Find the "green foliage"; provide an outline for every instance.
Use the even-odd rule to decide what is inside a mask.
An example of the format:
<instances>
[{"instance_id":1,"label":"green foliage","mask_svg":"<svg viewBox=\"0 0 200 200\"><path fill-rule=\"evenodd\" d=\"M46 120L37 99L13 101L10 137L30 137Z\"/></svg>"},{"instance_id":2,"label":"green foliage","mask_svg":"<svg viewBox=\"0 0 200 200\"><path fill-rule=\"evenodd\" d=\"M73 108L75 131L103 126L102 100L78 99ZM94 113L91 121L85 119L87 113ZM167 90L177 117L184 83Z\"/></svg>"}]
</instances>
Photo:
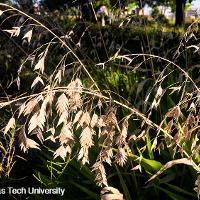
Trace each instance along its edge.
<instances>
[{"instance_id":1,"label":"green foliage","mask_svg":"<svg viewBox=\"0 0 200 200\"><path fill-rule=\"evenodd\" d=\"M58 197L58 199L74 199L74 200L78 198L81 199L94 199L99 200L100 198L98 194L99 193L99 189L95 184L95 176L87 166L81 166L81 163L74 159L69 159L68 161L62 162L57 161L53 160L49 161L41 158L44 162L42 167L39 171L35 171L35 177L39 182L41 187L50 188L54 187L58 187L65 188L65 195L62 197ZM32 199L37 198L41 198L41 195L36 195L32 197L29 198ZM52 197L52 200L57 198L56 197ZM44 173L40 172L42 171L46 172Z\"/></svg>"}]
</instances>

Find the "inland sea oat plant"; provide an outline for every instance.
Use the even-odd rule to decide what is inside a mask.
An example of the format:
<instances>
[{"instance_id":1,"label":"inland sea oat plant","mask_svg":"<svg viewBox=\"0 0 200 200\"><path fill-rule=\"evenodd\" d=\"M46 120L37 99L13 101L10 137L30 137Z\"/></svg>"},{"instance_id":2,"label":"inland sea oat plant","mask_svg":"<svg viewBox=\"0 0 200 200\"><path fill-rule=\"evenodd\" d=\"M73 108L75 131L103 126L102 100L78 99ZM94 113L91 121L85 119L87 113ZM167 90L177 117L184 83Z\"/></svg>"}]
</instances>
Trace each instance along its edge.
<instances>
[{"instance_id":1,"label":"inland sea oat plant","mask_svg":"<svg viewBox=\"0 0 200 200\"><path fill-rule=\"evenodd\" d=\"M197 38L194 44L189 44L198 32L198 22L194 22L188 29L180 41L180 45L174 55L173 61L161 56L148 53L128 54L123 54L123 47L119 48L105 61L96 63L91 66L87 65L84 55L75 48L69 32L65 35L55 32L46 25L32 16L6 4L1 4L1 21L2 28L13 17L19 19L3 31L13 39L25 40L30 47L28 56L22 59L14 82L20 91L22 81L22 74L27 67L31 71L32 81L25 94L15 95L11 97L4 98L0 103L1 112L9 112L10 119L1 123L1 164L0 168L1 176L5 171L8 177L14 163L15 145L20 146L21 150L25 153L34 149L42 150L44 146L50 143L50 147L53 158L68 161L73 158L79 160L83 166L90 166L91 171L95 173L95 182L102 188L101 199L123 199L123 195L116 189L110 186L107 170L111 166L115 166L118 173L120 167L131 166L133 174L138 170L148 176L146 187L150 187L150 183L155 179L162 181L159 177L174 166L181 164L189 167L196 178L194 189L199 197L200 191L200 184L199 177L200 169L199 164L200 160L199 153L199 114L200 98L199 79L196 75L198 68L191 69L187 65L181 66L178 62L183 54L200 52ZM122 176L119 172L119 177L122 184L123 193L126 199L131 199ZM43 33L49 36L50 41L33 45L37 41L37 37L42 37ZM52 64L51 56L55 50L59 52L57 62ZM107 81L108 85L102 84L100 79ZM121 83L125 86L122 90L118 87ZM166 155L167 159L160 159L161 155ZM174 195L162 189L171 197ZM182 189L178 191L185 193Z\"/></svg>"}]
</instances>

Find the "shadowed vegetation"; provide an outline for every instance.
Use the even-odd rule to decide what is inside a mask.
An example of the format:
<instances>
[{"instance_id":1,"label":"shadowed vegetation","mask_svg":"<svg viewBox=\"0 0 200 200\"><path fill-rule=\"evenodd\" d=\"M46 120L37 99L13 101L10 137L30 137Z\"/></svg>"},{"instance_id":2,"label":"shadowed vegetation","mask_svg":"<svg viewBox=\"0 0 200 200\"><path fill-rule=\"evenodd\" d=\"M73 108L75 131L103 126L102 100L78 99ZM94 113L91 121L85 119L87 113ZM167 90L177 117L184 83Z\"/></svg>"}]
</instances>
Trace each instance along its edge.
<instances>
[{"instance_id":1,"label":"shadowed vegetation","mask_svg":"<svg viewBox=\"0 0 200 200\"><path fill-rule=\"evenodd\" d=\"M199 169L199 107L200 103L199 78L199 40L198 19L191 24L180 27L173 27L166 17L155 8L152 16L140 16L136 14L126 14L130 2L124 1L120 4L111 2L107 5L99 2L77 1L72 4L62 1L56 5L49 1L43 1L43 7L38 7L30 1L31 9L21 6L20 1L14 6L0 3L1 24L0 35L0 43L1 47L0 58L1 62L0 67L0 110L1 116L0 163L1 187L6 189L6 194L1 194L2 198L13 199L78 199L125 200L138 199L197 199L200 193ZM19 188L24 187L50 189L61 188L65 189L64 195L56 194L8 194L7 187ZM170 1L158 1L157 6L167 4L175 9L175 4ZM142 10L143 6L136 1L131 6L137 6ZM152 6L151 2L145 2Z\"/></svg>"}]
</instances>

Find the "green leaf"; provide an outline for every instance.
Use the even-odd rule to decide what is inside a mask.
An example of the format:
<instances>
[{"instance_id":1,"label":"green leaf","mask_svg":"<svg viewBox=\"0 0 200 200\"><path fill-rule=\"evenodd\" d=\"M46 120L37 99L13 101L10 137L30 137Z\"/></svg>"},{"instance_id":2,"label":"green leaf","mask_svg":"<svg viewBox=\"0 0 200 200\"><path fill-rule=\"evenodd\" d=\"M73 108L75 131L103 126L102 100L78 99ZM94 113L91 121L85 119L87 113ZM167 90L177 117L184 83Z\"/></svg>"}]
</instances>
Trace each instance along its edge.
<instances>
[{"instance_id":1,"label":"green leaf","mask_svg":"<svg viewBox=\"0 0 200 200\"><path fill-rule=\"evenodd\" d=\"M150 149L152 148L151 141L149 134L149 132L147 132L146 135L146 141L148 153L150 159L154 159L154 155L152 150Z\"/></svg>"},{"instance_id":2,"label":"green leaf","mask_svg":"<svg viewBox=\"0 0 200 200\"><path fill-rule=\"evenodd\" d=\"M156 188L162 191L168 195L171 199L176 200L188 200L188 198L184 198L184 197L178 194L172 192L159 186L157 186L155 185Z\"/></svg>"},{"instance_id":3,"label":"green leaf","mask_svg":"<svg viewBox=\"0 0 200 200\"><path fill-rule=\"evenodd\" d=\"M159 169L160 171L160 169L163 165L159 162L155 160L153 160L142 158L141 164L144 168L150 172L157 172Z\"/></svg>"},{"instance_id":4,"label":"green leaf","mask_svg":"<svg viewBox=\"0 0 200 200\"><path fill-rule=\"evenodd\" d=\"M196 195L181 188L177 186L167 183L165 183L166 185L177 192L184 194L184 195L188 195L192 197L196 197Z\"/></svg>"},{"instance_id":5,"label":"green leaf","mask_svg":"<svg viewBox=\"0 0 200 200\"><path fill-rule=\"evenodd\" d=\"M147 171L151 173L154 173L158 171L163 165L159 162L155 160L148 159L141 157L138 156L131 153L127 153L126 155L130 158L134 160L136 163L141 164L142 167ZM113 151L115 152L119 151L117 149L113 148Z\"/></svg>"},{"instance_id":6,"label":"green leaf","mask_svg":"<svg viewBox=\"0 0 200 200\"><path fill-rule=\"evenodd\" d=\"M90 197L92 197L89 199L100 200L100 196L93 192L87 188L77 183L73 182L70 183L72 184L76 187L78 188L85 193Z\"/></svg>"},{"instance_id":7,"label":"green leaf","mask_svg":"<svg viewBox=\"0 0 200 200\"><path fill-rule=\"evenodd\" d=\"M119 177L120 181L120 183L123 189L123 193L125 197L126 200L132 200L128 189L124 180L120 171L118 167L116 166L117 173Z\"/></svg>"}]
</instances>

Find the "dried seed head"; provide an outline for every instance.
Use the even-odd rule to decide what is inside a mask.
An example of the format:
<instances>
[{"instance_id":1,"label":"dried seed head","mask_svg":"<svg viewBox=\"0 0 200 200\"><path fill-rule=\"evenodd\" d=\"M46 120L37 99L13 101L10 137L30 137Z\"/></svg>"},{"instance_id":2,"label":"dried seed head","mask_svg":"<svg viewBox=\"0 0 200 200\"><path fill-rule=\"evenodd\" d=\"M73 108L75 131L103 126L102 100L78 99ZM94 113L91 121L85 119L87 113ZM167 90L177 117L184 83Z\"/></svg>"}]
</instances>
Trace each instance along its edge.
<instances>
[{"instance_id":1,"label":"dried seed head","mask_svg":"<svg viewBox=\"0 0 200 200\"><path fill-rule=\"evenodd\" d=\"M195 186L194 191L198 192L197 193L198 198L199 200L200 192L200 175L198 175L196 182L195 180L195 184L196 188Z\"/></svg>"},{"instance_id":2,"label":"dried seed head","mask_svg":"<svg viewBox=\"0 0 200 200\"><path fill-rule=\"evenodd\" d=\"M93 170L96 174L96 176L95 180L99 186L106 185L104 186L108 186L107 182L106 173L104 166L102 163L102 162L99 161L95 163L92 167L92 172Z\"/></svg>"},{"instance_id":3,"label":"dried seed head","mask_svg":"<svg viewBox=\"0 0 200 200\"><path fill-rule=\"evenodd\" d=\"M115 189L117 188L109 187L104 187L101 191L101 200L123 200L123 194L120 193L119 190Z\"/></svg>"},{"instance_id":4,"label":"dried seed head","mask_svg":"<svg viewBox=\"0 0 200 200\"><path fill-rule=\"evenodd\" d=\"M115 154L115 159L116 163L120 165L120 166L124 166L124 165L127 161L127 157L124 149L122 148L118 148L118 151L116 155Z\"/></svg>"},{"instance_id":5,"label":"dried seed head","mask_svg":"<svg viewBox=\"0 0 200 200\"><path fill-rule=\"evenodd\" d=\"M80 136L80 140L81 148L79 152L78 159L83 161L82 162L83 166L85 163L89 163L89 159L88 156L89 152L89 148L93 145L93 138L92 138L94 133L93 129L89 128L91 127L88 127L88 126L84 128Z\"/></svg>"}]
</instances>

